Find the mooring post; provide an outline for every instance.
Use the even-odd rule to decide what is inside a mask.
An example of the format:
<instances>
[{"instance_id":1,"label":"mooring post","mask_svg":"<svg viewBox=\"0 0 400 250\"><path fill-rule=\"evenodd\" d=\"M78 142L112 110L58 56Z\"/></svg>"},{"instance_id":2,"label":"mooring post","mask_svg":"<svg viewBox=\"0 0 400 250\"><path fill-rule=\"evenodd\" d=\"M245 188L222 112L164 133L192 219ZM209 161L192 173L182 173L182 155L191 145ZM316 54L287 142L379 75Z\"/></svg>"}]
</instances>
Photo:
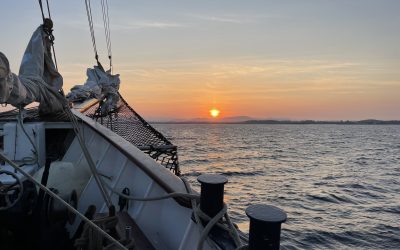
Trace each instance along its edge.
<instances>
[{"instance_id":1,"label":"mooring post","mask_svg":"<svg viewBox=\"0 0 400 250\"><path fill-rule=\"evenodd\" d=\"M280 241L281 223L285 222L287 218L286 213L281 209L274 206L258 204L249 206L246 210L246 215L250 218L249 241L249 250L278 250L280 247Z\"/></svg>"},{"instance_id":2,"label":"mooring post","mask_svg":"<svg viewBox=\"0 0 400 250\"><path fill-rule=\"evenodd\" d=\"M224 190L224 186L229 180L224 176L216 174L202 174L197 179L201 184L200 209L206 214L212 218L213 217L220 212L223 207Z\"/></svg>"}]
</instances>

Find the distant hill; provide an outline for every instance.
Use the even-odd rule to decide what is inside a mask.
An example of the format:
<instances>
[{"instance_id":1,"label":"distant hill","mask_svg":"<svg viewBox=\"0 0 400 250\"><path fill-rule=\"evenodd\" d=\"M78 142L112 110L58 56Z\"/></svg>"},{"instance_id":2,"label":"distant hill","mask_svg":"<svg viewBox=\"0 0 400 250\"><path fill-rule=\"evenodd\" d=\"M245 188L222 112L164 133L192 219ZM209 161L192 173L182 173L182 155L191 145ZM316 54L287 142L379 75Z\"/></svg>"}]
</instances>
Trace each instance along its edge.
<instances>
[{"instance_id":1,"label":"distant hill","mask_svg":"<svg viewBox=\"0 0 400 250\"><path fill-rule=\"evenodd\" d=\"M154 121L150 123L158 123L181 124L206 124L211 123L234 124L327 124L350 125L400 125L400 120L386 120L368 119L356 121L345 120L335 121L329 121L307 120L289 120L261 119L263 120L256 119L246 116L237 116L233 117L227 117L216 120L211 118L197 118L185 120L158 121Z\"/></svg>"},{"instance_id":2,"label":"distant hill","mask_svg":"<svg viewBox=\"0 0 400 250\"><path fill-rule=\"evenodd\" d=\"M175 119L167 121L165 120L157 121L153 121L150 123L173 123L171 124L180 123L242 123L250 120L254 120L254 118L247 116L233 116L235 117L231 117L217 118L218 119L212 118L195 118L184 120L186 119Z\"/></svg>"},{"instance_id":3,"label":"distant hill","mask_svg":"<svg viewBox=\"0 0 400 250\"><path fill-rule=\"evenodd\" d=\"M400 120L386 120L366 119L368 120L351 121L347 120L343 121L344 120L338 121L327 121L305 120L294 121L290 120L249 120L243 123L250 124L324 124L353 125L351 124L358 125L400 125Z\"/></svg>"},{"instance_id":4,"label":"distant hill","mask_svg":"<svg viewBox=\"0 0 400 250\"><path fill-rule=\"evenodd\" d=\"M226 117L221 119L220 121L223 122L228 122L226 123L235 122L245 122L250 120L254 120L254 118L247 116L235 116L233 117Z\"/></svg>"}]
</instances>

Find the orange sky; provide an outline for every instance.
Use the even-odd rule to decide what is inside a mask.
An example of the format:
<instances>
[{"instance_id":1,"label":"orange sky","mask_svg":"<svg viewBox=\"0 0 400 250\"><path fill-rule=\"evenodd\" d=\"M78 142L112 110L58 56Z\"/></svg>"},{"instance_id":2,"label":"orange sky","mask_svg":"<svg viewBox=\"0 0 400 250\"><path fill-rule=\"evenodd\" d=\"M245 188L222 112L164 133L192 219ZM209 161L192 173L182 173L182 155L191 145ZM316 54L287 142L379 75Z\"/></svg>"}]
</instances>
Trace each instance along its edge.
<instances>
[{"instance_id":1,"label":"orange sky","mask_svg":"<svg viewBox=\"0 0 400 250\"><path fill-rule=\"evenodd\" d=\"M400 119L400 35L398 31L400 1L349 1L345 0L331 1L236 1L172 1L168 4L162 1L110 1L110 17L114 64L114 72L119 73L122 80L121 93L135 109L147 119L184 119L209 117L209 110L214 107L221 111L220 117L239 116L250 116L256 118L278 118L332 120L383 119ZM84 5L81 1L53 1L52 14L55 25L56 49L59 68L65 80L64 88L66 92L75 84L82 84L85 79L86 68L94 64L93 54ZM9 9L2 18L2 25L5 30L0 49L9 57L13 72L17 72L23 52L31 34L41 20L35 1L6 1L1 4ZM106 53L100 8L94 4L93 9L96 36L100 59L107 66ZM17 11L23 20L14 16Z\"/></svg>"},{"instance_id":2,"label":"orange sky","mask_svg":"<svg viewBox=\"0 0 400 250\"><path fill-rule=\"evenodd\" d=\"M169 64L153 65L148 68L143 65L141 70L126 71L123 76L122 92L130 103L146 116L183 118L204 117L209 116L209 109L215 107L221 110L221 117L243 115L261 118L324 119L363 119L368 118L391 119L399 117L399 101L400 85L396 78L400 80L400 74L388 76L393 69L377 66L373 68L366 63L318 61L299 60L295 61L271 61L250 58L242 60L235 64L222 62L198 63L189 67L184 63L176 62L172 68Z\"/></svg>"}]
</instances>

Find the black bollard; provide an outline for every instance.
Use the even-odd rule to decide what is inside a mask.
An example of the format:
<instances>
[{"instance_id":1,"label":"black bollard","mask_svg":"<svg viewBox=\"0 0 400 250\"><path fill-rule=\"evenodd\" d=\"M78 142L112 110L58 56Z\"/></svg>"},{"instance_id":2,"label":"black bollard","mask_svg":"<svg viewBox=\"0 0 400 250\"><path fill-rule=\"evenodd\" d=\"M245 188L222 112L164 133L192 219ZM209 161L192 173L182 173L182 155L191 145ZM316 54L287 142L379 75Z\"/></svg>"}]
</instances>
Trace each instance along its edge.
<instances>
[{"instance_id":1,"label":"black bollard","mask_svg":"<svg viewBox=\"0 0 400 250\"><path fill-rule=\"evenodd\" d=\"M223 208L224 188L224 184L228 182L227 178L221 175L213 174L202 174L197 179L201 184L200 209L206 214L211 217L214 217Z\"/></svg>"},{"instance_id":2,"label":"black bollard","mask_svg":"<svg viewBox=\"0 0 400 250\"><path fill-rule=\"evenodd\" d=\"M250 219L249 242L249 250L278 250L280 247L280 241L281 223L285 222L287 218L286 213L282 210L274 206L257 204L259 205L250 205L246 210L246 214Z\"/></svg>"}]
</instances>

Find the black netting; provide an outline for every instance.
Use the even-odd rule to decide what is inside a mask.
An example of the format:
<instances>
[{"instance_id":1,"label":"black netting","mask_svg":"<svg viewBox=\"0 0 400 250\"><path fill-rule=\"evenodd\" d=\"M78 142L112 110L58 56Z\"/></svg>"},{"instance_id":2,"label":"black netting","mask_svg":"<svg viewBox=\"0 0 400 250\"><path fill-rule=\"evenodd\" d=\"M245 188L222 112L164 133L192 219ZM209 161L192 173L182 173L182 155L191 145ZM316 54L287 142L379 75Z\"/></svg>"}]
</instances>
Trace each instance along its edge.
<instances>
[{"instance_id":1,"label":"black netting","mask_svg":"<svg viewBox=\"0 0 400 250\"><path fill-rule=\"evenodd\" d=\"M98 104L91 107L84 112L85 115L97 121L125 139L149 155L158 162L168 168L177 175L180 175L179 163L178 160L177 147L175 146L159 132L149 124L137 113L136 113L121 96L116 110L106 115L103 115L98 112Z\"/></svg>"}]
</instances>

